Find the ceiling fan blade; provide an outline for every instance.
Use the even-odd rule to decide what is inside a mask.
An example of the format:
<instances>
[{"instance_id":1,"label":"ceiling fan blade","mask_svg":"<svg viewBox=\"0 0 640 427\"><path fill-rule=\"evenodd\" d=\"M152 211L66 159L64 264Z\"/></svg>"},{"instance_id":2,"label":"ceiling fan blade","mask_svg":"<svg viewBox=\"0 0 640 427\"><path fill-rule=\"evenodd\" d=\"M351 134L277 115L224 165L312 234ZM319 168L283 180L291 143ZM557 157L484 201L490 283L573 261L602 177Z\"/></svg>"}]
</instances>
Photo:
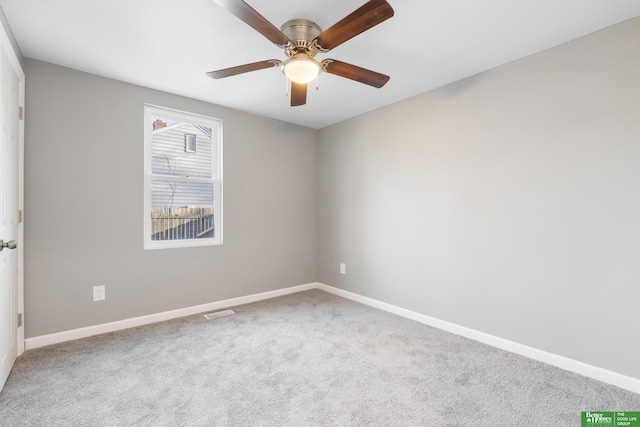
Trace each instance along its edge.
<instances>
[{"instance_id":1,"label":"ceiling fan blade","mask_svg":"<svg viewBox=\"0 0 640 427\"><path fill-rule=\"evenodd\" d=\"M289 38L270 22L245 2L241 0L214 0L214 2L224 8L275 44L283 47L292 42Z\"/></svg>"},{"instance_id":2,"label":"ceiling fan blade","mask_svg":"<svg viewBox=\"0 0 640 427\"><path fill-rule=\"evenodd\" d=\"M206 75L212 78L217 79L223 78L236 75L259 70L267 68L272 68L280 65L282 61L273 59L271 60L261 61L228 68L224 69L207 72Z\"/></svg>"},{"instance_id":3,"label":"ceiling fan blade","mask_svg":"<svg viewBox=\"0 0 640 427\"><path fill-rule=\"evenodd\" d=\"M316 39L317 44L326 50L330 50L361 33L390 18L395 14L390 4L385 0L371 0L320 34Z\"/></svg>"},{"instance_id":4,"label":"ceiling fan blade","mask_svg":"<svg viewBox=\"0 0 640 427\"><path fill-rule=\"evenodd\" d=\"M377 88L381 88L387 83L390 78L389 76L337 60L327 59L322 62L323 68L327 73L333 74L366 84Z\"/></svg>"},{"instance_id":5,"label":"ceiling fan blade","mask_svg":"<svg viewBox=\"0 0 640 427\"><path fill-rule=\"evenodd\" d=\"M307 84L305 83L300 84L300 83L291 82L291 106L300 106L306 104L307 90Z\"/></svg>"}]
</instances>

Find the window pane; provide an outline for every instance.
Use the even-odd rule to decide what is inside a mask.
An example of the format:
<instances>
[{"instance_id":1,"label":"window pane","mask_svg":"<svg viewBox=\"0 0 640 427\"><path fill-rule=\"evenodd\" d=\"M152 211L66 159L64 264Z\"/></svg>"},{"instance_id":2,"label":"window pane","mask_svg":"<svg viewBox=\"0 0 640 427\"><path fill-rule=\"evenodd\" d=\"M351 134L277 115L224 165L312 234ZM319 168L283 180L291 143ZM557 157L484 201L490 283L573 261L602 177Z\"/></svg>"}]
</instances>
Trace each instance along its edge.
<instances>
[{"instance_id":1,"label":"window pane","mask_svg":"<svg viewBox=\"0 0 640 427\"><path fill-rule=\"evenodd\" d=\"M190 123L172 121L168 119L153 117L152 122L152 173L172 176L206 178L212 178L213 143L212 128Z\"/></svg>"},{"instance_id":2,"label":"window pane","mask_svg":"<svg viewBox=\"0 0 640 427\"><path fill-rule=\"evenodd\" d=\"M206 183L178 182L167 180L151 179L151 240L177 240L215 237L214 220L214 183Z\"/></svg>"}]
</instances>

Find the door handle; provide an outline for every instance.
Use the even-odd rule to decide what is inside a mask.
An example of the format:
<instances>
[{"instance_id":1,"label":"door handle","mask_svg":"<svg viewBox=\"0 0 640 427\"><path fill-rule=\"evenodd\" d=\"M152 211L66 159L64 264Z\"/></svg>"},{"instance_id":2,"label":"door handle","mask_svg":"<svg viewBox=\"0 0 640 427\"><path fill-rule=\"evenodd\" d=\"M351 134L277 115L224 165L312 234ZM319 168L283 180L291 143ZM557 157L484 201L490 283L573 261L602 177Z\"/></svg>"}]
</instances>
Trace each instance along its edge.
<instances>
[{"instance_id":1,"label":"door handle","mask_svg":"<svg viewBox=\"0 0 640 427\"><path fill-rule=\"evenodd\" d=\"M6 242L5 242L2 240L0 240L0 251L1 251L5 248L12 249L14 249L18 246L17 241L13 240Z\"/></svg>"}]
</instances>

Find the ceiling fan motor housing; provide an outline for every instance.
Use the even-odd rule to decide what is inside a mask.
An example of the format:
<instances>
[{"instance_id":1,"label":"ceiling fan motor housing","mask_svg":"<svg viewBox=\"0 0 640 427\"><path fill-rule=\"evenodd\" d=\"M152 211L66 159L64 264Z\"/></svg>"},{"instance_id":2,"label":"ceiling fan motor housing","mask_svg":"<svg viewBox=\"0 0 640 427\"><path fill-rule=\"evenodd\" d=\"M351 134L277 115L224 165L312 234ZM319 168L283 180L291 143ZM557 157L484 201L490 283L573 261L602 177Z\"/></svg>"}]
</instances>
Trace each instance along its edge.
<instances>
[{"instance_id":1,"label":"ceiling fan motor housing","mask_svg":"<svg viewBox=\"0 0 640 427\"><path fill-rule=\"evenodd\" d=\"M297 41L302 40L310 42L318 36L322 31L320 27L315 23L309 20L303 19L295 19L288 21L282 25L281 30L289 39Z\"/></svg>"},{"instance_id":2,"label":"ceiling fan motor housing","mask_svg":"<svg viewBox=\"0 0 640 427\"><path fill-rule=\"evenodd\" d=\"M281 30L290 40L294 41L295 45L285 48L286 54L291 58L301 54L313 59L318 50L312 46L312 42L322 31L320 27L315 23L309 20L303 19L295 19L288 21L282 25Z\"/></svg>"}]
</instances>

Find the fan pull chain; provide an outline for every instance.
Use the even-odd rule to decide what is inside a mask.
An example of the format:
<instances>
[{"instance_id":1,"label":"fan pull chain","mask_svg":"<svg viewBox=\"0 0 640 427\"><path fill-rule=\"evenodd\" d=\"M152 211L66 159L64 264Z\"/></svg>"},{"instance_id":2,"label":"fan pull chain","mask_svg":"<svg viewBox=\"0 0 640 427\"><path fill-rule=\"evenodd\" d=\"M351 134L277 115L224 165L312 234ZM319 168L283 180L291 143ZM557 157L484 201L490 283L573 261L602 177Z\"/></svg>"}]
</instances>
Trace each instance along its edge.
<instances>
[{"instance_id":1,"label":"fan pull chain","mask_svg":"<svg viewBox=\"0 0 640 427\"><path fill-rule=\"evenodd\" d=\"M316 75L315 83L315 87L318 92L319 88L319 79L320 73L318 73L317 77Z\"/></svg>"},{"instance_id":2,"label":"fan pull chain","mask_svg":"<svg viewBox=\"0 0 640 427\"><path fill-rule=\"evenodd\" d=\"M287 78L285 78L285 96L288 97L290 96L290 93L289 88L291 83L289 79Z\"/></svg>"}]
</instances>

